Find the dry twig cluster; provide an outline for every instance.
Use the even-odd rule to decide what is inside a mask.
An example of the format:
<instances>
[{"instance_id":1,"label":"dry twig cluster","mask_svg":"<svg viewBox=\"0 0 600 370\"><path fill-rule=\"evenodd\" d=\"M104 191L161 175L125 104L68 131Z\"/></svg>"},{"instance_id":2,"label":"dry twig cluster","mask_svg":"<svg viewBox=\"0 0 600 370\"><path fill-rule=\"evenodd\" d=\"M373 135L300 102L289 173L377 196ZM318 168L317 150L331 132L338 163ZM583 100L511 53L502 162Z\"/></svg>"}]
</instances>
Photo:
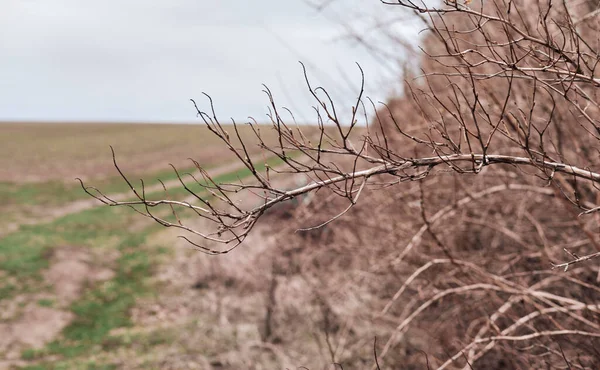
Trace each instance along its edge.
<instances>
[{"instance_id":1,"label":"dry twig cluster","mask_svg":"<svg viewBox=\"0 0 600 370\"><path fill-rule=\"evenodd\" d=\"M195 106L199 117L253 175L249 182L217 183L195 162L202 175L203 194L189 190L195 201L150 200L127 180L137 199L118 203L95 193L105 203L116 206L143 206L136 210L164 225L182 229L197 238L184 237L200 250L213 254L226 253L240 244L264 214L276 205L313 194L293 210L295 220L285 221L301 231L288 239L284 255L272 257L283 269L278 273L283 280L299 276L309 285L329 323L322 326L331 362L352 361L374 334L387 340L378 353L380 364L476 368L597 368L600 364L600 291L594 258L599 257L598 214L600 210L598 156L600 135L599 4L598 0L445 2L435 7L403 0L386 4L413 11L426 25L428 33L423 44L422 74L408 79L406 96L378 106L359 91L348 121L342 119L326 89L305 83L314 98L318 130L309 133L296 123L290 111L278 107L268 89L271 126L249 123L264 154L279 158L281 165L260 170L261 160L252 155L235 122L227 125L216 116L211 99L208 113ZM151 211L164 204L176 215L178 208L191 210L216 226L210 231L188 227L181 217L171 221ZM303 175L307 184L290 189L277 187L274 178L283 174ZM277 141L264 141L260 130L276 130ZM258 198L259 202L239 204L242 194ZM215 243L225 243L225 249L214 248ZM376 114L372 121L367 118L368 110Z\"/></svg>"}]
</instances>

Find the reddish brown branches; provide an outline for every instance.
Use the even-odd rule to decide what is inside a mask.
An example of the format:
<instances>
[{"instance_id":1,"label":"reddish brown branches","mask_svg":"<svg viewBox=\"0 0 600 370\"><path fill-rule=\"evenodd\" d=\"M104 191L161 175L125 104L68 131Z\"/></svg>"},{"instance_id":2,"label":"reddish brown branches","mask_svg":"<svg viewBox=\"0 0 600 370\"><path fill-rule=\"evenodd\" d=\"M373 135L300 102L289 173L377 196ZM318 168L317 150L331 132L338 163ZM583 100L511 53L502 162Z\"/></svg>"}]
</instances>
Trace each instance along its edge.
<instances>
[{"instance_id":1,"label":"reddish brown branches","mask_svg":"<svg viewBox=\"0 0 600 370\"><path fill-rule=\"evenodd\" d=\"M206 193L202 196L190 189L178 174L181 184L192 197L193 201L149 200L142 187L141 192L135 189L125 175L119 170L136 199L128 202L116 202L98 192L97 198L109 205L142 206L141 213L166 226L179 228L202 238L231 245L224 252L241 243L263 213L274 205L326 187L348 201L348 207L322 226L344 214L356 203L363 189L370 190L385 174L388 185L428 177L436 168L447 168L460 173L478 173L490 165L508 165L533 170L530 174L558 184L555 177L587 179L591 187L600 179L600 175L589 167L589 162L571 156L558 146L564 131L564 119L573 116L583 130L580 134L583 141L597 141L600 128L597 118L598 102L593 96L600 83L595 73L599 60L594 44L577 26L591 15L585 14L576 19L566 5L556 6L550 1L539 6L537 19L523 17L521 6L514 2L494 2L484 6L451 1L441 8L435 8L408 1L394 3L428 16L430 30L442 48L425 51L430 61L438 64L433 70L424 72L424 83L411 86L411 93L422 114L423 122L406 122L401 115L387 109L377 112L375 125L365 127L358 124L359 110L366 111L363 102L364 75L349 121L343 121L326 89L312 86L305 70L306 84L315 101L318 127L302 127L285 119L269 90L265 90L270 103L271 126L261 126L249 121L254 138L242 137L236 122L222 123L215 113L213 102L208 94L209 111L204 111L193 101L198 116L209 129L251 174L252 180L233 184L217 183L194 161L204 181L191 177ZM155 215L151 210L163 205L169 207L176 216L176 208L186 208L215 224L214 232L199 231L180 222L170 222ZM308 184L292 189L279 187L270 180L277 173L300 174ZM260 198L260 203L244 208L239 206L232 196L247 193ZM256 147L281 161L276 168L266 166L256 154ZM419 153L415 156L390 145L390 140L403 139ZM571 200L586 213L597 210L593 204L576 196ZM262 132L273 130L277 140L265 141ZM496 81L497 88L491 90L490 80ZM557 101L565 101L569 106L557 106ZM459 16L462 23L453 22Z\"/></svg>"},{"instance_id":2,"label":"reddish brown branches","mask_svg":"<svg viewBox=\"0 0 600 370\"><path fill-rule=\"evenodd\" d=\"M305 83L313 98L316 117L313 126L299 126L288 111L278 106L268 88L264 88L270 105L269 125L248 121L251 135L241 135L240 124L220 121L208 94L207 109L193 102L199 118L244 168L248 176L235 182L211 176L195 161L200 178L177 176L189 198L152 200L143 187L138 190L114 162L133 195L130 201L117 201L87 186L86 191L107 205L129 207L165 226L178 228L187 233L184 238L204 252L214 254L225 253L241 243L269 210L289 201L305 204L305 223L296 227L307 235L349 219L349 235L360 225L367 225L376 236L350 251L361 271L330 291L359 289L356 281L384 281L378 286L395 287L385 297L377 296L375 314L358 311L357 316L372 315L375 322L385 322L385 346L377 353L379 364L392 355L418 321L445 319L443 324L450 336L461 340L447 343L441 338L434 362L441 368L496 363L493 353L521 353L517 346L536 348L526 359L516 358L513 365L540 364L544 356L568 361L586 341L598 338L599 317L597 280L590 280L592 259L599 257L598 225L600 169L598 145L600 138L600 90L597 1L447 1L437 7L401 0L390 4L416 12L428 24L421 74L407 84L406 96L378 106L364 97L364 77L350 112L344 116L324 87L313 85L304 69ZM206 221L200 227L190 226L183 210ZM581 363L600 363L589 350ZM568 336L567 351L551 347ZM356 207L367 215L363 218L350 216ZM320 252L306 252L308 261ZM564 261L563 248L569 255L569 261ZM419 181L420 188L405 183ZM382 213L389 205L395 212ZM224 250L213 246L224 242ZM371 106L373 118L367 118ZM156 211L165 206L168 212Z\"/></svg>"}]
</instances>

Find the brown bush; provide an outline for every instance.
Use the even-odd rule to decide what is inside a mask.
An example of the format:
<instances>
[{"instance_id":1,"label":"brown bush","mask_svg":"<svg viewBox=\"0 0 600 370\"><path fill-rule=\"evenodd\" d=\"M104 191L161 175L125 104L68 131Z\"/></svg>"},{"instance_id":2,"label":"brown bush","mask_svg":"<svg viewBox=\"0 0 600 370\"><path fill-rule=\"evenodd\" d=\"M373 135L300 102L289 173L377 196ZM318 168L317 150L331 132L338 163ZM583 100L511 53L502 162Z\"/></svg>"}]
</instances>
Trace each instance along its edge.
<instances>
[{"instance_id":1,"label":"brown bush","mask_svg":"<svg viewBox=\"0 0 600 370\"><path fill-rule=\"evenodd\" d=\"M226 253L239 244L268 209L283 202L307 196L290 208L280 208L266 217L279 227L277 248L260 257L272 264L273 283L270 287L267 313L268 339L298 361L310 361L318 353L330 363L340 363L346 368L523 368L600 368L600 275L593 259L600 254L598 232L598 142L600 138L599 101L598 1L489 1L477 3L445 2L439 9L407 1L389 4L413 10L428 26L421 75L409 82L405 95L376 110L376 118L364 127L358 124L359 112L365 109L361 89L349 122L342 122L325 90L307 83L317 102L319 132L308 135L280 114L272 98L272 126L280 142L265 144L256 124L256 136L264 152L278 156L285 165L261 173L246 148L233 142L236 126L223 126L213 113L197 112L211 130L254 173L254 183L206 185L215 202L199 196L197 202L151 201L139 194L137 203L148 206L146 215L168 226L178 227L197 236L188 240L202 251L213 254ZM191 209L216 224L216 231L196 230L158 216L149 209L162 204ZM277 187L276 177L297 173L306 177L309 184L290 189ZM261 201L242 209L231 197L244 192L258 196ZM228 244L224 250L202 244L201 239ZM314 335L316 344L308 345L305 335Z\"/></svg>"}]
</instances>

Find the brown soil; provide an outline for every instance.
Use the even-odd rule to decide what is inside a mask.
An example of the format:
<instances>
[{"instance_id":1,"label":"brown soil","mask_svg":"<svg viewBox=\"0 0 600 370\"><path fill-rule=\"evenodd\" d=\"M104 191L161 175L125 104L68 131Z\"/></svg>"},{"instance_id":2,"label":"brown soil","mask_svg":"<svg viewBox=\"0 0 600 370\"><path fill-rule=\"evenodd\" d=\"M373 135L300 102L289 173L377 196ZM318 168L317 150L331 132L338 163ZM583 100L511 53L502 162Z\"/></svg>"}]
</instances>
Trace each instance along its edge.
<instances>
[{"instance_id":1,"label":"brown soil","mask_svg":"<svg viewBox=\"0 0 600 370\"><path fill-rule=\"evenodd\" d=\"M114 273L111 269L100 266L98 262L94 260L94 256L86 249L74 247L64 247L54 251L53 257L53 261L49 269L44 273L44 280L54 287L55 294L62 304L65 305L74 301L80 296L85 285L91 283L108 280L114 277ZM116 251L103 255L103 264L109 264L116 259L117 255Z\"/></svg>"},{"instance_id":2,"label":"brown soil","mask_svg":"<svg viewBox=\"0 0 600 370\"><path fill-rule=\"evenodd\" d=\"M98 256L86 249L70 246L56 248L53 253L49 269L44 274L44 282L55 288L51 294L38 294L21 295L0 304L0 309L2 313L0 324L0 357L5 358L0 363L0 369L20 364L21 351L27 348L39 349L57 337L73 318L73 314L68 309L69 304L77 299L86 285L108 280L114 276L114 272L106 266L110 265L117 256L113 253L104 253ZM45 307L38 304L41 299L52 301L54 307Z\"/></svg>"},{"instance_id":3,"label":"brown soil","mask_svg":"<svg viewBox=\"0 0 600 370\"><path fill-rule=\"evenodd\" d=\"M25 183L23 182L71 181L76 177L87 179L95 179L116 175L113 165L109 145L114 147L117 159L127 173L140 174L169 168L169 162L179 167L192 165L188 158L192 157L203 164L216 163L234 159L230 151L204 125L140 124L111 124L89 123L81 124L43 123L0 123L0 182ZM255 142L254 135L244 124L238 127L242 136L249 142ZM273 130L265 129L262 133L266 139L273 136ZM256 145L252 145L252 150L258 149Z\"/></svg>"}]
</instances>

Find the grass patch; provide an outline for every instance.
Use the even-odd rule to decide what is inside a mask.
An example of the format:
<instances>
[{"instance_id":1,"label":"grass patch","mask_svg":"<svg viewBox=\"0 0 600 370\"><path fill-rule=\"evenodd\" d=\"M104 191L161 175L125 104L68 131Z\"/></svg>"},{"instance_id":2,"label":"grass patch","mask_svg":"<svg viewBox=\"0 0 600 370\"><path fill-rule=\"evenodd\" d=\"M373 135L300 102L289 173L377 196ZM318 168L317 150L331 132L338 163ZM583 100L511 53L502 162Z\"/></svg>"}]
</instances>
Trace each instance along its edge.
<instances>
[{"instance_id":1,"label":"grass patch","mask_svg":"<svg viewBox=\"0 0 600 370\"><path fill-rule=\"evenodd\" d=\"M44 307L53 307L55 303L56 302L52 299L41 299L37 302L39 306Z\"/></svg>"},{"instance_id":2,"label":"grass patch","mask_svg":"<svg viewBox=\"0 0 600 370\"><path fill-rule=\"evenodd\" d=\"M63 358L88 357L90 354L103 351L104 343L110 339L109 332L113 329L131 325L129 312L138 297L151 291L148 280L154 266L153 257L157 248L147 247L145 242L148 235L161 227L153 224L140 232L132 234L124 226L139 216L129 210L101 207L64 217L49 224L23 227L17 232L0 239L0 266L10 277L19 282L19 287L11 286L4 287L0 299L5 299L18 293L25 293L27 289L40 290L46 289L41 278L41 271L47 267L54 246L69 245L84 248L102 248L104 244L116 238L120 241L117 246L120 253L116 268L116 277L91 288L78 300L72 304L71 309L76 318L65 328L61 337L40 351L24 351L21 356L27 359L56 355ZM40 368L104 368L79 365L62 367L53 363L46 363ZM45 299L37 302L43 306L52 306L53 300Z\"/></svg>"},{"instance_id":3,"label":"grass patch","mask_svg":"<svg viewBox=\"0 0 600 370\"><path fill-rule=\"evenodd\" d=\"M78 300L72 304L71 311L75 314L75 318L63 331L63 336L48 346L48 354L60 355L66 358L88 355L103 350L105 341L110 341L110 331L116 328L131 326L129 312L137 298L152 291L147 279L151 274L154 265L153 261L154 249L147 246L145 242L148 235L159 227L154 225L132 235L123 227L134 214L114 213L115 209L105 207L87 211L60 219L52 225L67 242L82 243L87 239L100 248L103 240L117 236L121 239L117 249L121 252L116 267L116 277L91 288ZM99 225L96 228L88 226Z\"/></svg>"},{"instance_id":4,"label":"grass patch","mask_svg":"<svg viewBox=\"0 0 600 370\"><path fill-rule=\"evenodd\" d=\"M77 196L74 191L75 189L75 181L73 181L73 185L69 185L62 182L54 181L42 183L17 184L11 183L0 183L0 200L5 205L55 205L74 200Z\"/></svg>"},{"instance_id":5,"label":"grass patch","mask_svg":"<svg viewBox=\"0 0 600 370\"><path fill-rule=\"evenodd\" d=\"M47 253L53 241L58 241L54 235L44 233L39 227L24 226L21 232L17 232L0 239L0 268L10 275L23 279L38 278L40 270L47 267L48 263L45 252Z\"/></svg>"},{"instance_id":6,"label":"grass patch","mask_svg":"<svg viewBox=\"0 0 600 370\"><path fill-rule=\"evenodd\" d=\"M36 359L39 355L39 351L38 351L34 349L26 349L21 352L21 359L30 361Z\"/></svg>"},{"instance_id":7,"label":"grass patch","mask_svg":"<svg viewBox=\"0 0 600 370\"><path fill-rule=\"evenodd\" d=\"M70 246L85 248L115 248L120 252L116 262L115 275L112 279L89 287L70 308L76 317L63 331L61 336L41 350L26 350L22 352L22 359L42 361L37 365L33 365L25 369L95 369L114 368L114 365L104 365L83 361L91 357L99 358L120 348L131 346L141 346L147 350L168 342L168 334L140 341L111 334L116 329L132 326L130 312L138 298L152 293L156 287L152 285L149 278L155 268L171 249L163 245L149 242L149 236L163 228L151 222L141 230L131 233L125 226L139 219L139 215L125 207L98 207L64 217L44 225L22 226L19 231L0 238L0 269L6 271L7 277L19 282L18 286L5 285L0 292L0 300L31 289L37 291L52 288L43 285L41 272L48 267L53 247ZM234 182L252 175L248 169L241 170L215 177L216 182ZM51 298L37 301L39 305L49 307L55 303ZM282 162L276 157L265 161L272 167ZM188 194L184 189L176 189L175 194ZM265 163L256 165L260 171L265 170ZM196 184L197 188L191 189L202 194L202 187ZM48 356L55 359L43 362Z\"/></svg>"},{"instance_id":8,"label":"grass patch","mask_svg":"<svg viewBox=\"0 0 600 370\"><path fill-rule=\"evenodd\" d=\"M126 235L123 226L133 215L127 215L125 210L118 210L101 207L65 217L48 224L29 226L21 226L19 231L10 234L0 239L0 268L19 282L20 289L11 289L9 293L0 295L0 299L6 299L17 293L34 292L43 288L41 271L48 267L53 248L63 246L79 246L83 248L92 248L103 247L116 237L122 237Z\"/></svg>"},{"instance_id":9,"label":"grass patch","mask_svg":"<svg viewBox=\"0 0 600 370\"><path fill-rule=\"evenodd\" d=\"M0 281L0 297L11 297L13 293L16 289L16 286L13 284L7 283L3 281L5 279L1 280Z\"/></svg>"}]
</instances>

